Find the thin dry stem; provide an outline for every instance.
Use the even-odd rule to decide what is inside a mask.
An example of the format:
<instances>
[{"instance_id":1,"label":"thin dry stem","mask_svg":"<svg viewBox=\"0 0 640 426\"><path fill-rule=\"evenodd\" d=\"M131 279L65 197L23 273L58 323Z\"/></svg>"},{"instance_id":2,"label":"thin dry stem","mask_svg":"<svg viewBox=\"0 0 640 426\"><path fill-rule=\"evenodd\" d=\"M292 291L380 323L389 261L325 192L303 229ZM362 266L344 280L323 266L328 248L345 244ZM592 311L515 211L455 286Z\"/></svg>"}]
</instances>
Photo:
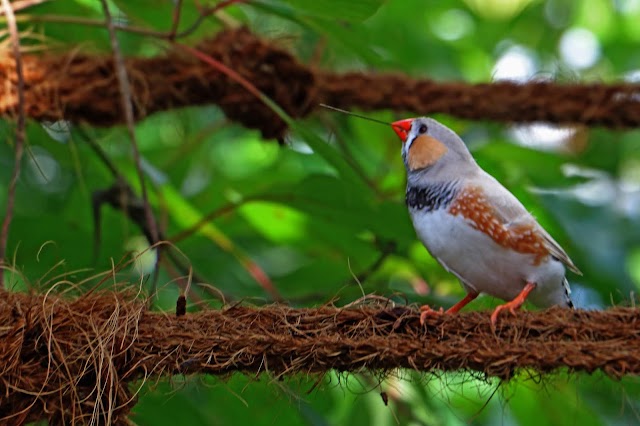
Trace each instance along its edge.
<instances>
[{"instance_id":1,"label":"thin dry stem","mask_svg":"<svg viewBox=\"0 0 640 426\"><path fill-rule=\"evenodd\" d=\"M100 0L102 5L105 16L105 22L108 29L115 63L115 68L120 94L121 105L130 139L132 147L135 165L140 183L142 199L144 204L144 210L152 241L151 245L159 241L157 225L149 204L146 184L140 154L136 140L135 131L135 120L132 102L133 98L126 67L121 52L109 8L106 0Z\"/></svg>"},{"instance_id":2,"label":"thin dry stem","mask_svg":"<svg viewBox=\"0 0 640 426\"><path fill-rule=\"evenodd\" d=\"M177 30L179 25L182 9L183 0L177 0L175 3L172 21L171 29L168 35L168 39L171 41L175 40Z\"/></svg>"},{"instance_id":3,"label":"thin dry stem","mask_svg":"<svg viewBox=\"0 0 640 426\"><path fill-rule=\"evenodd\" d=\"M13 9L8 0L2 0L2 6L6 17L9 30L17 77L17 119L15 137L15 146L14 167L8 189L6 213L2 223L2 227L0 233L0 289L4 289L4 271L6 251L10 227L12 219L15 200L15 193L18 181L21 171L21 165L24 148L25 136L25 86L22 56L20 50L20 39Z\"/></svg>"},{"instance_id":4,"label":"thin dry stem","mask_svg":"<svg viewBox=\"0 0 640 426\"><path fill-rule=\"evenodd\" d=\"M39 4L44 3L51 0L14 0L11 5L13 13L22 10L26 9ZM4 6L4 0L3 3L3 10L0 10L0 16L4 15L8 16L6 6ZM13 19L15 20L15 16Z\"/></svg>"}]
</instances>

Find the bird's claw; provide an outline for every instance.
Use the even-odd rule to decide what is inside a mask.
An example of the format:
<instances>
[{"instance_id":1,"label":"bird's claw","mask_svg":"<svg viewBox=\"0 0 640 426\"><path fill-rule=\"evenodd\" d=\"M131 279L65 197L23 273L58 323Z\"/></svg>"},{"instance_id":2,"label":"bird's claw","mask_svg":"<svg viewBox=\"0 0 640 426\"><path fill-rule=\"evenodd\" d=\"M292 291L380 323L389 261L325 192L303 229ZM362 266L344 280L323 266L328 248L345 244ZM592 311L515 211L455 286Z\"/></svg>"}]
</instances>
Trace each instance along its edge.
<instances>
[{"instance_id":1,"label":"bird's claw","mask_svg":"<svg viewBox=\"0 0 640 426\"><path fill-rule=\"evenodd\" d=\"M497 307L494 311L491 316L491 328L495 331L496 327L497 319L499 315L502 310L507 309L511 312L512 315L516 316L516 310L520 308L525 301L530 292L534 290L537 285L532 282L527 282L521 292L512 300L504 304Z\"/></svg>"},{"instance_id":2,"label":"bird's claw","mask_svg":"<svg viewBox=\"0 0 640 426\"><path fill-rule=\"evenodd\" d=\"M445 312L441 306L439 310L435 310L429 306L428 305L424 305L419 308L420 312L420 326L424 325L426 318L430 316L435 317L439 316L444 315Z\"/></svg>"},{"instance_id":3,"label":"bird's claw","mask_svg":"<svg viewBox=\"0 0 640 426\"><path fill-rule=\"evenodd\" d=\"M493 312L491 316L491 327L495 330L497 322L498 317L501 311L506 309L514 316L516 315L516 311L520 306L521 304L511 302L501 305L497 306Z\"/></svg>"}]
</instances>

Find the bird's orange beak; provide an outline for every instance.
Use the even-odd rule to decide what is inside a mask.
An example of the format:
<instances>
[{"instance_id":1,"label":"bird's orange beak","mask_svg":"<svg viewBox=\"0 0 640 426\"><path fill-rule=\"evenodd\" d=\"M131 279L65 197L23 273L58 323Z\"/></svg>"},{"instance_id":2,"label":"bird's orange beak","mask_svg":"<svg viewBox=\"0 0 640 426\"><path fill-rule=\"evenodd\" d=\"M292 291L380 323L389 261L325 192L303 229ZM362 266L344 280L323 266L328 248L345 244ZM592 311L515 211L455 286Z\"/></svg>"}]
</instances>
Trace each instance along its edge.
<instances>
[{"instance_id":1,"label":"bird's orange beak","mask_svg":"<svg viewBox=\"0 0 640 426\"><path fill-rule=\"evenodd\" d=\"M393 129L404 144L407 138L414 118L408 118L410 119L405 119L394 122L391 125Z\"/></svg>"}]
</instances>

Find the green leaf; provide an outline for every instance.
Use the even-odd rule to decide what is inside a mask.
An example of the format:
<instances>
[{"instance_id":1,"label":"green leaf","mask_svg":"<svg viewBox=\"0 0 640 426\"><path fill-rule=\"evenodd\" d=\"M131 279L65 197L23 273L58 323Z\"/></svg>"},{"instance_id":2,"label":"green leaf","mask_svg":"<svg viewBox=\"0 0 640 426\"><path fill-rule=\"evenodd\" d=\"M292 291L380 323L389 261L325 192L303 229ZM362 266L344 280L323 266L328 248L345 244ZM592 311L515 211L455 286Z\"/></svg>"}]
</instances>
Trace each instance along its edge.
<instances>
[{"instance_id":1,"label":"green leaf","mask_svg":"<svg viewBox=\"0 0 640 426\"><path fill-rule=\"evenodd\" d=\"M138 0L134 1L114 0L114 2L130 21L137 25L143 25L157 30L168 31L172 28L176 2L169 0ZM178 28L178 32L190 26L197 19L200 14L196 6L196 2L188 2L181 2L180 19Z\"/></svg>"},{"instance_id":2,"label":"green leaf","mask_svg":"<svg viewBox=\"0 0 640 426\"><path fill-rule=\"evenodd\" d=\"M382 57L375 51L370 48L369 44L365 38L364 34L358 34L355 26L336 19L309 15L302 13L296 10L292 10L289 6L276 3L271 4L263 3L253 3L252 6L269 14L285 19L322 36L327 37L335 48L343 49L351 53L356 55L365 61L373 65L379 65L383 63Z\"/></svg>"},{"instance_id":3,"label":"green leaf","mask_svg":"<svg viewBox=\"0 0 640 426\"><path fill-rule=\"evenodd\" d=\"M348 1L336 0L325 0L321 1L313 0L285 0L288 4L295 8L296 12L316 17L342 21L360 22L365 20L375 14L383 3L383 0L352 0Z\"/></svg>"}]
</instances>

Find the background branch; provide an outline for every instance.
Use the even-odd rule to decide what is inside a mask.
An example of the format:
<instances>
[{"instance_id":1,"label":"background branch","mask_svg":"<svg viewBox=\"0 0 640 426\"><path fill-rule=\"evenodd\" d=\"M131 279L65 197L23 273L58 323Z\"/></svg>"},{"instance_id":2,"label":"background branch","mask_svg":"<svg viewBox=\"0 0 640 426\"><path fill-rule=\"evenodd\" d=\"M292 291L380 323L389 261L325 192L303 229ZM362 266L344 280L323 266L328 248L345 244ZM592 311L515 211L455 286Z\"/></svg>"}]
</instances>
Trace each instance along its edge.
<instances>
[{"instance_id":1,"label":"background branch","mask_svg":"<svg viewBox=\"0 0 640 426\"><path fill-rule=\"evenodd\" d=\"M221 31L212 39L198 44L197 50L235 72L279 105L292 117L305 117L322 102L345 109L410 111L421 114L444 113L468 119L486 119L505 122L531 122L544 121L553 123L598 125L616 128L628 128L640 125L640 104L637 100L638 84L561 84L548 81L532 81L525 84L505 81L488 84L473 84L458 82L438 83L428 79L416 79L398 74L336 73L307 67L286 51L252 34L246 28ZM131 79L135 118L140 119L154 112L183 106L218 104L229 118L251 128L259 128L266 138L281 138L286 132L286 124L253 94L239 89L239 84L220 71L176 48L164 57L124 59L124 64ZM38 120L57 120L63 118L73 121L105 126L123 123L116 99L120 96L114 68L105 57L74 53L67 55L24 57L30 70L25 98L28 117ZM16 107L15 87L0 88L0 115L6 115ZM0 76L15 78L15 64L0 59Z\"/></svg>"}]
</instances>

